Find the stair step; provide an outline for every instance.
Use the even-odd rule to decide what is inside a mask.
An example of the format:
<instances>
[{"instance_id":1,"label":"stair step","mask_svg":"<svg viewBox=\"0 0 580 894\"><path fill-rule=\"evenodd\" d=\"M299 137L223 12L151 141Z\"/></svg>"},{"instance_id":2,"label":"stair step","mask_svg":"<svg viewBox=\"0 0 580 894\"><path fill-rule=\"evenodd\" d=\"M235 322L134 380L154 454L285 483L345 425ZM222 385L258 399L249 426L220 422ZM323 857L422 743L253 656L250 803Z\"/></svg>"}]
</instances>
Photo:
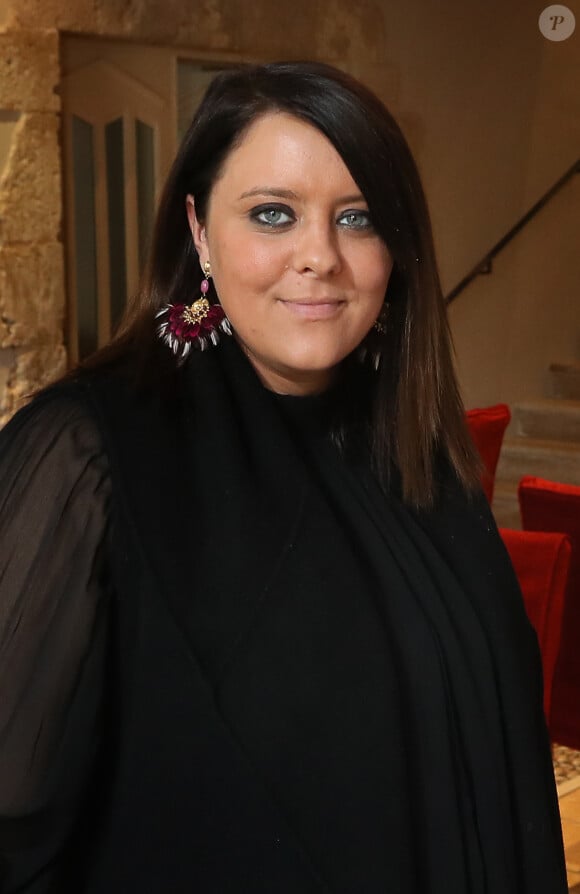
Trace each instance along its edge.
<instances>
[{"instance_id":1,"label":"stair step","mask_svg":"<svg viewBox=\"0 0 580 894\"><path fill-rule=\"evenodd\" d=\"M580 443L575 444L567 441L522 437L508 437L504 441L497 470L497 479L504 482L517 481L524 475L534 475L559 482L580 485Z\"/></svg>"},{"instance_id":2,"label":"stair step","mask_svg":"<svg viewBox=\"0 0 580 894\"><path fill-rule=\"evenodd\" d=\"M580 400L580 363L576 362L568 363L552 363L550 366L550 372L552 396L556 398Z\"/></svg>"},{"instance_id":3,"label":"stair step","mask_svg":"<svg viewBox=\"0 0 580 894\"><path fill-rule=\"evenodd\" d=\"M559 400L540 399L516 404L512 409L512 420L509 430L510 435L561 441L576 441L580 443L580 400Z\"/></svg>"},{"instance_id":4,"label":"stair step","mask_svg":"<svg viewBox=\"0 0 580 894\"><path fill-rule=\"evenodd\" d=\"M516 529L521 529L521 522L517 492L518 482L496 481L493 498L492 509L498 527Z\"/></svg>"}]
</instances>

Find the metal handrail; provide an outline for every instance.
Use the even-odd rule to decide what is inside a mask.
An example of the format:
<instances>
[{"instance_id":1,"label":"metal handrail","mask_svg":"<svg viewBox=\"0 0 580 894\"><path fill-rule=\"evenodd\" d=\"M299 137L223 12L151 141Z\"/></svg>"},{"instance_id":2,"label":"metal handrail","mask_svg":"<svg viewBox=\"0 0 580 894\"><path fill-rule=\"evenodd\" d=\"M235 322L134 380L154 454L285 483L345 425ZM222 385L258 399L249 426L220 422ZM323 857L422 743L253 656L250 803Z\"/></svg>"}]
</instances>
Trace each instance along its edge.
<instances>
[{"instance_id":1,"label":"metal handrail","mask_svg":"<svg viewBox=\"0 0 580 894\"><path fill-rule=\"evenodd\" d=\"M553 197L576 174L580 173L580 160L578 158L570 168L491 249L453 289L446 296L447 303L451 303L477 276L491 273L493 268L493 261L496 256L527 224Z\"/></svg>"}]
</instances>

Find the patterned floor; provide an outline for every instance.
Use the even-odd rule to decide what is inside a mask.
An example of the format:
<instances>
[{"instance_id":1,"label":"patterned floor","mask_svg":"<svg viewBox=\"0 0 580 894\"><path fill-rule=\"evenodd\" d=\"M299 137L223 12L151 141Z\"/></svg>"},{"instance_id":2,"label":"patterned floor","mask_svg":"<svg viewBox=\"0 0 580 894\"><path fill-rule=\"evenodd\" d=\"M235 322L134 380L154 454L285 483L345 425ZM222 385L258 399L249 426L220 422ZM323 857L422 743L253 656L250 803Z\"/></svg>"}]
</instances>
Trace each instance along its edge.
<instances>
[{"instance_id":1,"label":"patterned floor","mask_svg":"<svg viewBox=\"0 0 580 894\"><path fill-rule=\"evenodd\" d=\"M580 751L576 751L565 746L558 745L554 744L552 753L555 777L558 785L571 780L580 776Z\"/></svg>"},{"instance_id":2,"label":"patterned floor","mask_svg":"<svg viewBox=\"0 0 580 894\"><path fill-rule=\"evenodd\" d=\"M566 747L554 744L552 752L554 771L558 787L559 801L565 849L569 890L569 894L580 894L580 752Z\"/></svg>"}]
</instances>

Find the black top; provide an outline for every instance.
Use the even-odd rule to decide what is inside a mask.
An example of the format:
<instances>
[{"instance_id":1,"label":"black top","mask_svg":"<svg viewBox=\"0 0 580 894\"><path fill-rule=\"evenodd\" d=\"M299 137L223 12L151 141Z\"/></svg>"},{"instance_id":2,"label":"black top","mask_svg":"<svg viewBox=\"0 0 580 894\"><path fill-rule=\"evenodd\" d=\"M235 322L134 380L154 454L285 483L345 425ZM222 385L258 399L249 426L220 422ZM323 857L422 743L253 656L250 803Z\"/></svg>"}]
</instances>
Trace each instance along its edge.
<instances>
[{"instance_id":1,"label":"black top","mask_svg":"<svg viewBox=\"0 0 580 894\"><path fill-rule=\"evenodd\" d=\"M264 391L249 371L241 370L252 395L251 420L217 422L213 457L187 456L195 470L207 463L194 493L188 491L179 465L163 477L182 489L201 525L198 541L171 545L187 556L193 649L220 715L280 815L280 830L272 829L274 849L287 836L295 840L313 881L280 870L287 892L506 894L566 891L554 793L537 676L537 652L520 603L490 514L481 502L450 495L447 510L426 516L406 508L395 491L384 495L360 451L345 459L328 436L336 393L310 398L279 397ZM133 649L138 625L119 624L125 579L114 571L115 482L101 429L90 407L72 392L56 392L20 412L0 437L0 852L4 858L1 892L68 891L73 840L79 860L78 818L88 813L91 842L105 821L101 795L93 797L91 779L112 788L122 766L107 719L108 703L121 688L129 705L134 684L116 681L110 658L112 629L120 652ZM172 883L140 879L136 870L118 868L102 889L81 871L69 891L191 891L283 891L265 867L251 880L238 869L220 883L220 861L236 863L241 831L224 825L221 846L204 845L194 869L172 865ZM454 540L464 538L490 578L483 608L465 583L466 550L454 561ZM293 498L301 505L271 569L266 524L276 524ZM140 810L132 794L122 830L109 821L124 851L139 850ZM202 836L215 820L219 798L203 801L192 789L190 799ZM202 388L192 418L200 428L224 409L217 391L204 412ZM225 458L240 425L251 443L242 462L236 445L231 466ZM144 750L155 751L156 732L139 730ZM162 678L162 667L152 679L178 690L181 680ZM158 841L173 840L185 830L164 828ZM160 625L156 647L163 664L164 634ZM182 774L212 775L206 764ZM263 473L270 461L280 480ZM149 809L163 813L162 795ZM508 581L492 580L498 566ZM228 787L233 801L248 797ZM527 704L521 708L522 681ZM166 564L168 581L176 572Z\"/></svg>"}]
</instances>

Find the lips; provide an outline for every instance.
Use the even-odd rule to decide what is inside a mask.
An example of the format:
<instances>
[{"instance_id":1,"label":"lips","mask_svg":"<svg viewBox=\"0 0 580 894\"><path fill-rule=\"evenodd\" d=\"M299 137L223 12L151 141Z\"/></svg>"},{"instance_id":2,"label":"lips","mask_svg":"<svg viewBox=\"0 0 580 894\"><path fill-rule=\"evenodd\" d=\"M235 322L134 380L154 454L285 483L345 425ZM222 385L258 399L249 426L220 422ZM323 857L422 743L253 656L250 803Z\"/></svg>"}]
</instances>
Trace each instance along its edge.
<instances>
[{"instance_id":1,"label":"lips","mask_svg":"<svg viewBox=\"0 0 580 894\"><path fill-rule=\"evenodd\" d=\"M344 306L345 302L339 299L321 298L323 299L311 299L281 300L281 304L294 316L305 319L328 319L338 314Z\"/></svg>"}]
</instances>

